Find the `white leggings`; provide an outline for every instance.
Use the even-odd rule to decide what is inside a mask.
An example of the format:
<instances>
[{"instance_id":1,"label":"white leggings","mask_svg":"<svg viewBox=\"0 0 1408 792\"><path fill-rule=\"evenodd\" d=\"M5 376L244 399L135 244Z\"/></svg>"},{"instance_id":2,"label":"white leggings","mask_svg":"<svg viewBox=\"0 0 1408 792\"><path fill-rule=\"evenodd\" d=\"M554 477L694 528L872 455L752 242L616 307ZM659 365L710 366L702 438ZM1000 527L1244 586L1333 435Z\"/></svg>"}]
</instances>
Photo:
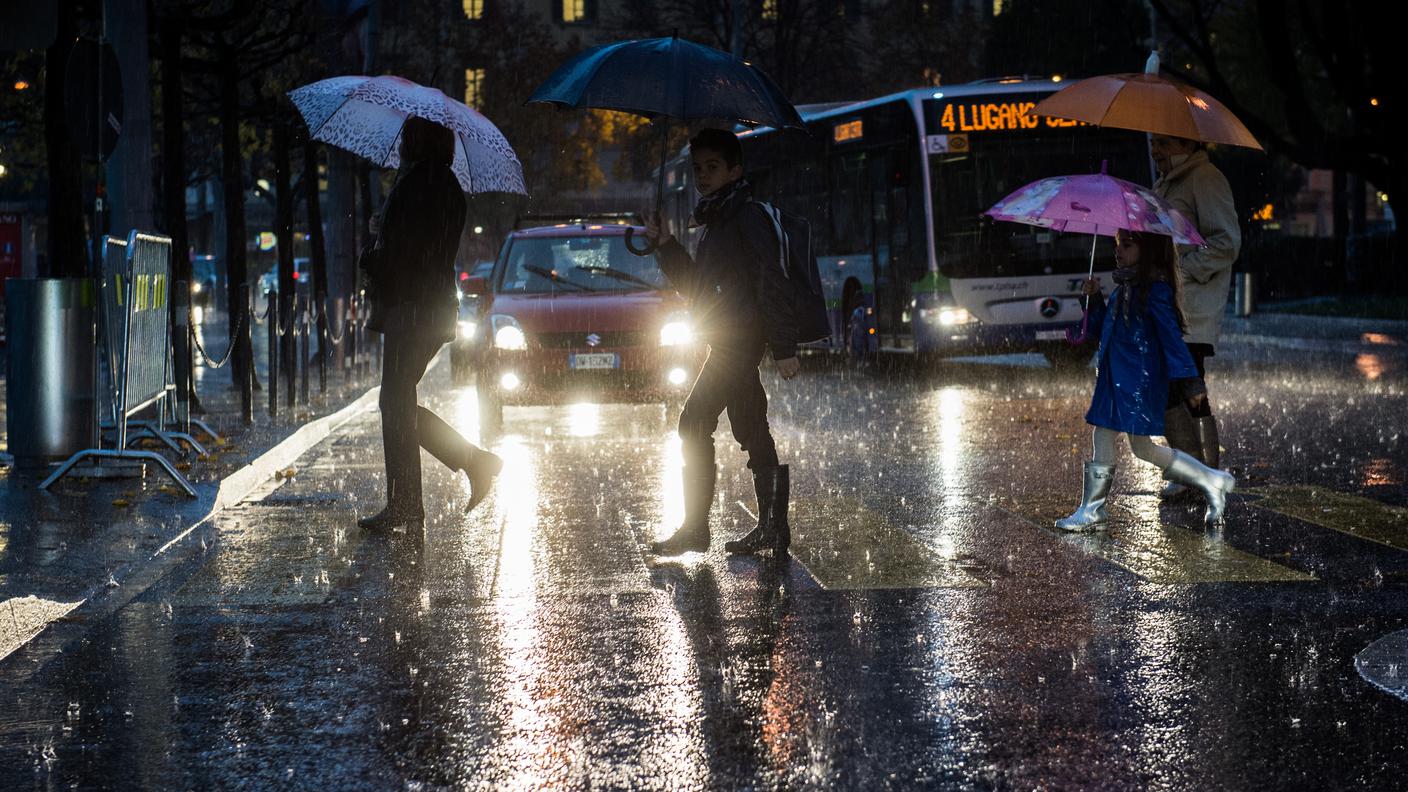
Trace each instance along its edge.
<instances>
[{"instance_id":1,"label":"white leggings","mask_svg":"<svg viewBox=\"0 0 1408 792\"><path fill-rule=\"evenodd\" d=\"M1167 468L1174 460L1173 450L1157 444L1148 436L1129 434L1128 438L1132 453L1138 458L1154 465L1162 470ZM1093 448L1092 461L1104 464L1114 464L1116 460L1116 441L1122 433L1102 427L1095 427L1093 433Z\"/></svg>"}]
</instances>

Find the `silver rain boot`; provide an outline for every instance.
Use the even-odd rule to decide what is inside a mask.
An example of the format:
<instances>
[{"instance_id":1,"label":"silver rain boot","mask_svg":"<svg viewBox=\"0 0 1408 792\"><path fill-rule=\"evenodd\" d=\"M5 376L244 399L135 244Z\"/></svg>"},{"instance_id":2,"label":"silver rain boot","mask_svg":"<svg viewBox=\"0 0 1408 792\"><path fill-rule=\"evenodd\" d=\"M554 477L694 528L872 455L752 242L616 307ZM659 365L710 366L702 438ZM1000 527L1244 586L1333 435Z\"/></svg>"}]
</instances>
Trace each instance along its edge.
<instances>
[{"instance_id":1,"label":"silver rain boot","mask_svg":"<svg viewBox=\"0 0 1408 792\"><path fill-rule=\"evenodd\" d=\"M1170 448L1183 452L1195 458L1205 459L1202 455L1202 446L1197 424L1186 406L1181 403L1165 410L1165 431L1164 436ZM1160 493L1161 497L1167 499L1189 494L1187 486L1178 482L1169 482Z\"/></svg>"},{"instance_id":2,"label":"silver rain boot","mask_svg":"<svg viewBox=\"0 0 1408 792\"><path fill-rule=\"evenodd\" d=\"M1164 477L1171 481L1175 481L1202 492L1207 502L1205 522L1211 524L1219 522L1223 516L1226 504L1226 496L1232 492L1235 486L1235 478L1228 473L1210 468L1184 452L1174 450L1174 460L1164 472Z\"/></svg>"},{"instance_id":3,"label":"silver rain boot","mask_svg":"<svg viewBox=\"0 0 1408 792\"><path fill-rule=\"evenodd\" d=\"M1105 505L1112 483L1115 465L1088 461L1084 463L1082 503L1070 516L1054 521L1055 527L1062 530L1075 532L1093 529L1108 522L1108 516Z\"/></svg>"}]
</instances>

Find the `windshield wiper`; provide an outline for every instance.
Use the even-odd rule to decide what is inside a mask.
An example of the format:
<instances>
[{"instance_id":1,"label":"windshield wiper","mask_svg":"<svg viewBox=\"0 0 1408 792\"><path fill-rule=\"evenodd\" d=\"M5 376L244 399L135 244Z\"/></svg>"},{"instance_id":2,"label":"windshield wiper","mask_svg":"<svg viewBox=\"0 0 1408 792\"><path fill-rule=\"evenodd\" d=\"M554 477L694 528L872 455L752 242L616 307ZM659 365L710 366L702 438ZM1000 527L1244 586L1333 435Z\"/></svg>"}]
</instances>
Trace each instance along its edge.
<instances>
[{"instance_id":1,"label":"windshield wiper","mask_svg":"<svg viewBox=\"0 0 1408 792\"><path fill-rule=\"evenodd\" d=\"M594 291L592 288L568 279L562 277L554 271L532 265L524 265L521 268L531 273L546 278L555 283L571 286L580 291Z\"/></svg>"},{"instance_id":2,"label":"windshield wiper","mask_svg":"<svg viewBox=\"0 0 1408 792\"><path fill-rule=\"evenodd\" d=\"M610 268L592 268L576 267L576 269L594 274L598 274L618 280L636 284L652 290L658 290L660 287L633 274L623 271Z\"/></svg>"}]
</instances>

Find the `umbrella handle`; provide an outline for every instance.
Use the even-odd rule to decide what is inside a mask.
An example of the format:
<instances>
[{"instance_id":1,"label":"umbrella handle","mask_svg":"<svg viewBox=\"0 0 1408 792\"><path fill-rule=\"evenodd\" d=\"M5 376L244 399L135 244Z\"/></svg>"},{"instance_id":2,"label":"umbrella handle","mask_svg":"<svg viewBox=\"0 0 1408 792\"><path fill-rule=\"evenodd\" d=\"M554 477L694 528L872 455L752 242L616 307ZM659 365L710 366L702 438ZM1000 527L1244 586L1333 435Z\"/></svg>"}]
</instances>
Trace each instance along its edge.
<instances>
[{"instance_id":1,"label":"umbrella handle","mask_svg":"<svg viewBox=\"0 0 1408 792\"><path fill-rule=\"evenodd\" d=\"M1073 332L1073 328L1067 328L1065 336L1068 343L1072 345L1079 345L1084 343L1088 340L1090 296L1084 295L1082 318L1078 332ZM1098 240L1098 235L1093 235L1091 248L1089 269L1087 275L1087 280L1093 276L1093 272L1096 248Z\"/></svg>"},{"instance_id":2,"label":"umbrella handle","mask_svg":"<svg viewBox=\"0 0 1408 792\"><path fill-rule=\"evenodd\" d=\"M1083 312L1082 320L1078 332L1069 327L1066 330L1065 337L1069 345L1077 346L1086 342L1088 337L1089 313L1087 303L1087 307Z\"/></svg>"},{"instance_id":3,"label":"umbrella handle","mask_svg":"<svg viewBox=\"0 0 1408 792\"><path fill-rule=\"evenodd\" d=\"M633 243L634 231L634 227L627 227L624 236L624 243L628 251L635 255L643 257L650 255L658 249L658 245L652 242L647 239L643 248L636 248Z\"/></svg>"}]
</instances>

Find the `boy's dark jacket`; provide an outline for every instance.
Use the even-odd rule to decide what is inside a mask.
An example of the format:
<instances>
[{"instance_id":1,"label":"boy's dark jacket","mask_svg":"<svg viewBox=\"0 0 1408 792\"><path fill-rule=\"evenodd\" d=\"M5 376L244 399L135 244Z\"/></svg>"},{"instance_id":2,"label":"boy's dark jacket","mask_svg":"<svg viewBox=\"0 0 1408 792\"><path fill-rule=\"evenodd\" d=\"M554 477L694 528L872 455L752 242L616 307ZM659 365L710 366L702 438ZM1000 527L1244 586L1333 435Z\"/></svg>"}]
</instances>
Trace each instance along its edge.
<instances>
[{"instance_id":1,"label":"boy's dark jacket","mask_svg":"<svg viewBox=\"0 0 1408 792\"><path fill-rule=\"evenodd\" d=\"M777 230L763 208L745 192L705 227L693 260L680 242L672 239L657 251L663 271L678 292L691 301L693 323L703 340L715 347L748 349L766 342L775 361L795 357L797 346L791 287L782 268Z\"/></svg>"}]
</instances>

